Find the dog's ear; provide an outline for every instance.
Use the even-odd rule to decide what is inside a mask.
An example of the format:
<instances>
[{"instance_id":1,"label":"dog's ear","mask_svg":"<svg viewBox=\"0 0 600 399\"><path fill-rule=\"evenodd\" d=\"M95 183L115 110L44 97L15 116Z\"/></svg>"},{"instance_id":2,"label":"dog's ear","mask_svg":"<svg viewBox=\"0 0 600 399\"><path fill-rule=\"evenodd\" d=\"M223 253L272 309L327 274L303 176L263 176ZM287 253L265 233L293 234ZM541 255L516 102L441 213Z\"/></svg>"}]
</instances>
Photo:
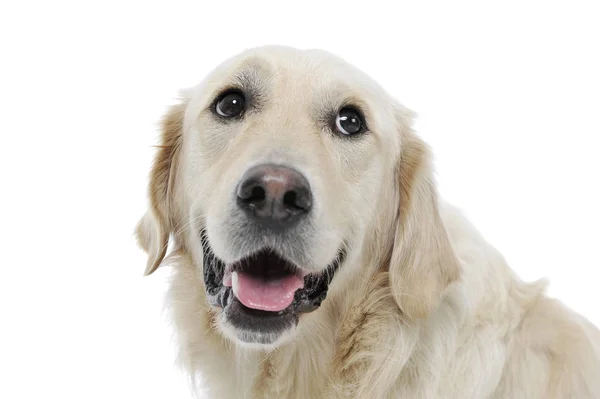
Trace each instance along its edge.
<instances>
[{"instance_id":1,"label":"dog's ear","mask_svg":"<svg viewBox=\"0 0 600 399\"><path fill-rule=\"evenodd\" d=\"M403 313L410 319L424 318L438 305L448 285L459 277L460 266L438 211L438 198L434 180L429 149L425 143L415 135L406 123L406 119L398 121L402 139L400 159L397 166L396 175L399 203L395 236L389 267L390 284L395 299ZM407 115L399 115L400 118L407 118Z\"/></svg>"},{"instance_id":2,"label":"dog's ear","mask_svg":"<svg viewBox=\"0 0 600 399\"><path fill-rule=\"evenodd\" d=\"M151 170L148 188L149 203L149 209L137 224L135 231L139 245L148 253L148 259L144 275L150 275L159 267L166 254L170 235L173 229L171 202L172 189L181 139L184 113L187 106L187 101L183 100L178 104L171 106L161 121L161 131L160 140Z\"/></svg>"}]
</instances>

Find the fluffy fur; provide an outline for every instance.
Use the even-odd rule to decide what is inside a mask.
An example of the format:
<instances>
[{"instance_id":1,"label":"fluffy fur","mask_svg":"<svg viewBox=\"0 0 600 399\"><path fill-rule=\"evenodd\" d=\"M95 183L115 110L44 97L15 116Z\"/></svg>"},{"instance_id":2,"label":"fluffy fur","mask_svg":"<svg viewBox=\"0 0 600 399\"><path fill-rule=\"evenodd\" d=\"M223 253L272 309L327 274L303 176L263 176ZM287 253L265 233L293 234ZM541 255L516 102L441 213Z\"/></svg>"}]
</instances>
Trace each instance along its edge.
<instances>
[{"instance_id":1,"label":"fluffy fur","mask_svg":"<svg viewBox=\"0 0 600 399\"><path fill-rule=\"evenodd\" d=\"M376 83L338 58L320 51L302 51L278 46L249 50L223 63L198 86L185 91L179 104L170 109L163 121L161 140L152 170L149 187L150 208L137 227L138 242L148 254L147 275L164 263L172 264L173 274L168 301L178 338L180 362L192 379L194 390L202 384L210 398L600 398L600 332L586 320L544 294L545 282L526 284L515 276L502 257L455 208L438 199L432 173L429 150L411 129L412 113L390 98ZM306 263L320 264L331 255L335 243L344 238L349 255L334 279L328 296L319 310L301 316L297 329L277 345L263 348L249 347L230 338L217 310L210 307L205 298L198 228L205 227L214 238L215 250L224 258L236 256L230 242L228 193L248 167L259 162L284 160L303 171L314 187L319 217L305 244L312 249ZM242 80L260 91L256 96L260 104L253 115L235 126L218 124L208 110L218 90ZM369 136L353 142L329 134L318 124L320 111L330 106L334 108L348 99L362 106L369 124ZM174 252L165 258L170 237Z\"/></svg>"}]
</instances>

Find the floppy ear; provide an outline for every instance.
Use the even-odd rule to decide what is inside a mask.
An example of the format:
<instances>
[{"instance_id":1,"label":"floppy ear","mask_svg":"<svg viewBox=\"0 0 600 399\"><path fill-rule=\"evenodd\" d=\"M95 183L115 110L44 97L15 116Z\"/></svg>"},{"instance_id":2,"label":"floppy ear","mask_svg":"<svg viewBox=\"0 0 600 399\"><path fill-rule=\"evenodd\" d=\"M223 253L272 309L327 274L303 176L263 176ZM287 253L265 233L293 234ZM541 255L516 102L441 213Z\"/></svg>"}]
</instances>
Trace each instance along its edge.
<instances>
[{"instance_id":1,"label":"floppy ear","mask_svg":"<svg viewBox=\"0 0 600 399\"><path fill-rule=\"evenodd\" d=\"M459 277L460 266L438 212L438 198L434 182L429 151L425 143L413 134L410 128L403 127L402 131L401 155L396 173L399 192L399 206L395 236L389 272L390 282L394 297L403 313L409 318L416 319L424 317L430 313L440 301L447 286Z\"/></svg>"},{"instance_id":2,"label":"floppy ear","mask_svg":"<svg viewBox=\"0 0 600 399\"><path fill-rule=\"evenodd\" d=\"M159 267L166 253L173 224L171 219L172 211L170 204L172 188L181 139L184 113L188 102L183 100L181 103L171 106L162 120L160 142L151 170L148 191L150 205L148 210L138 223L135 232L139 245L148 253L148 258L145 275L150 275Z\"/></svg>"}]
</instances>

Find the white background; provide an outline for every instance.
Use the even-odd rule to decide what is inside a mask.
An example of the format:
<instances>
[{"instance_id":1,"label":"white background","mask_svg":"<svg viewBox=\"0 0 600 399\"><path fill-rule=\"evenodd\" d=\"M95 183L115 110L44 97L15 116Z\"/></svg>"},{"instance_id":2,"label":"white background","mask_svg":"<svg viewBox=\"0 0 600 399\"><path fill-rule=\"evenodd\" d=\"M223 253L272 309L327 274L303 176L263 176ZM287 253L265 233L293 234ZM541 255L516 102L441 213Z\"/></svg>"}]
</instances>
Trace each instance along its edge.
<instances>
[{"instance_id":1,"label":"white background","mask_svg":"<svg viewBox=\"0 0 600 399\"><path fill-rule=\"evenodd\" d=\"M156 123L179 89L195 84L216 64L245 48L265 44L282 44L333 51L370 74L406 105L419 113L417 129L435 150L441 193L464 210L489 241L502 251L516 272L528 281L547 276L553 282L549 292L600 325L600 261L599 122L600 98L600 14L591 2L499 2L493 6L483 2L360 2L203 2L61 1L4 1L0 7L0 185L1 276L0 281L0 398L190 398L184 376L175 368L171 332L161 312L167 269L142 279L145 257L131 239L134 225L145 209L147 175L157 135Z\"/></svg>"}]
</instances>

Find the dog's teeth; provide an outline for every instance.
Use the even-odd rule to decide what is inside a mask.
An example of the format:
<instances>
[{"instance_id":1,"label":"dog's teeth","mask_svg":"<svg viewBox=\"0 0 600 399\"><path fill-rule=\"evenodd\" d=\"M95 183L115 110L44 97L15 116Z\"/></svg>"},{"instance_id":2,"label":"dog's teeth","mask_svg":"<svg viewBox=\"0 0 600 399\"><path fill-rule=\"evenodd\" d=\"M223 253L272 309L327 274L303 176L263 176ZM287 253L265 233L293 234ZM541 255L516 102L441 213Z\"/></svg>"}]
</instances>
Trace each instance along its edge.
<instances>
[{"instance_id":1,"label":"dog's teeth","mask_svg":"<svg viewBox=\"0 0 600 399\"><path fill-rule=\"evenodd\" d=\"M232 277L232 288L234 296L238 297L238 275L236 271L235 270L232 274L231 279Z\"/></svg>"}]
</instances>

